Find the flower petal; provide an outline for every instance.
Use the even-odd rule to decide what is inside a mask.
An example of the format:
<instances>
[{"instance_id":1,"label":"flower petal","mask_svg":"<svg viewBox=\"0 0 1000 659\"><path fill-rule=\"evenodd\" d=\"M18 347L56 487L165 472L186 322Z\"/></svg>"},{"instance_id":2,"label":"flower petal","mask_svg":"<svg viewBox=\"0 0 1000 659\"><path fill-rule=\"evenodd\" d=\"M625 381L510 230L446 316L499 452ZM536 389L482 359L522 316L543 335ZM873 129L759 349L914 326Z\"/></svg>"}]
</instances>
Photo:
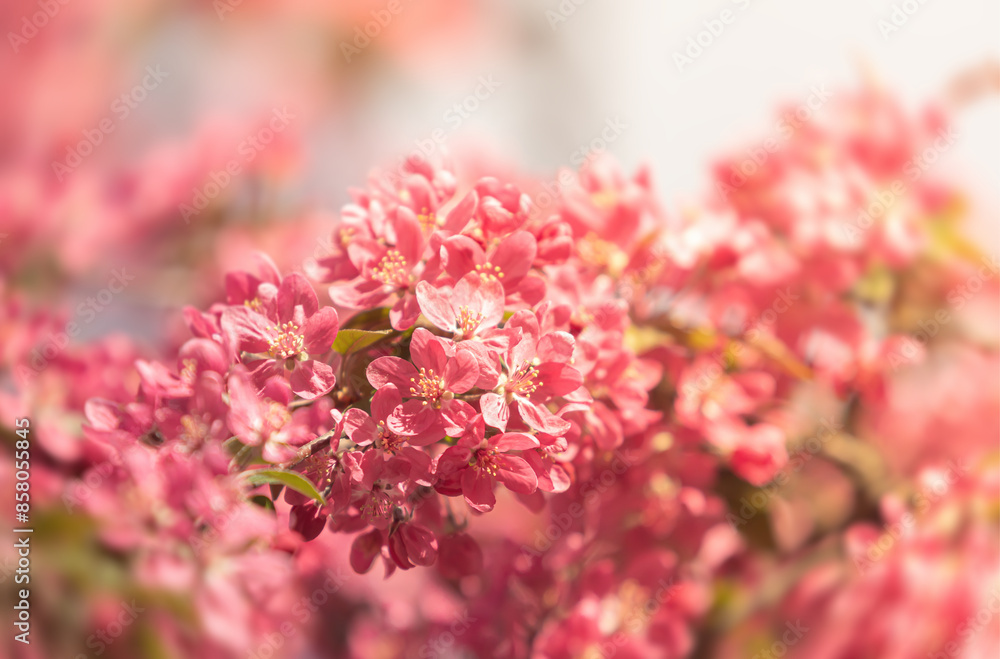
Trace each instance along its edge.
<instances>
[{"instance_id":1,"label":"flower petal","mask_svg":"<svg viewBox=\"0 0 1000 659\"><path fill-rule=\"evenodd\" d=\"M386 356L375 360L366 368L366 376L371 385L377 389L389 384L394 384L401 392L408 392L413 384L412 379L417 377L418 373L415 367L408 361L398 357Z\"/></svg>"},{"instance_id":2,"label":"flower petal","mask_svg":"<svg viewBox=\"0 0 1000 659\"><path fill-rule=\"evenodd\" d=\"M417 284L416 291L416 297L422 313L433 324L440 329L450 332L456 332L456 313L450 301L453 290L449 287L436 288L426 281L422 281Z\"/></svg>"},{"instance_id":3,"label":"flower petal","mask_svg":"<svg viewBox=\"0 0 1000 659\"><path fill-rule=\"evenodd\" d=\"M335 374L331 366L318 360L305 360L297 364L289 379L292 390L295 394L305 399L312 399L325 394L332 390L336 382Z\"/></svg>"},{"instance_id":4,"label":"flower petal","mask_svg":"<svg viewBox=\"0 0 1000 659\"><path fill-rule=\"evenodd\" d=\"M495 478L511 491L522 494L530 494L537 489L537 476L527 461L520 457L508 455L497 456L499 467Z\"/></svg>"},{"instance_id":5,"label":"flower petal","mask_svg":"<svg viewBox=\"0 0 1000 659\"><path fill-rule=\"evenodd\" d=\"M504 397L495 393L490 392L483 395L480 399L482 414L486 424L504 431L506 429L510 414L510 409Z\"/></svg>"},{"instance_id":6,"label":"flower petal","mask_svg":"<svg viewBox=\"0 0 1000 659\"><path fill-rule=\"evenodd\" d=\"M305 277L297 273L292 273L283 279L279 288L277 298L277 307L278 317L281 322L302 321L316 313L318 306L318 300L314 290ZM300 318L295 307L301 307L302 311Z\"/></svg>"},{"instance_id":7,"label":"flower petal","mask_svg":"<svg viewBox=\"0 0 1000 659\"><path fill-rule=\"evenodd\" d=\"M323 307L307 319L303 332L305 339L305 350L312 355L321 355L330 350L338 332L339 324L338 315L333 307Z\"/></svg>"},{"instance_id":8,"label":"flower petal","mask_svg":"<svg viewBox=\"0 0 1000 659\"><path fill-rule=\"evenodd\" d=\"M480 512L490 512L497 501L493 492L493 479L484 472L470 467L465 470L462 476L462 491L465 499L469 506Z\"/></svg>"}]
</instances>

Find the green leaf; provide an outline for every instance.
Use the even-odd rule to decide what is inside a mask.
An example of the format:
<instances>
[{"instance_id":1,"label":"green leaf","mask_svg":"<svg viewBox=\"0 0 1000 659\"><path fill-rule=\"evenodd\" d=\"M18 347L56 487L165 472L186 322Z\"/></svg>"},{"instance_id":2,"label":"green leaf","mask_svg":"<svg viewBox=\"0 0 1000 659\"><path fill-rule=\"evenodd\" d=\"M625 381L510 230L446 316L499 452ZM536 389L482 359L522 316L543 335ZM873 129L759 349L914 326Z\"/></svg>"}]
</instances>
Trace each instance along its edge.
<instances>
[{"instance_id":1,"label":"green leaf","mask_svg":"<svg viewBox=\"0 0 1000 659\"><path fill-rule=\"evenodd\" d=\"M256 505L261 507L274 513L274 505L272 500L268 497L262 494L258 494L250 498L250 501Z\"/></svg>"},{"instance_id":2,"label":"green leaf","mask_svg":"<svg viewBox=\"0 0 1000 659\"><path fill-rule=\"evenodd\" d=\"M320 505L325 505L325 499L313 483L298 472L276 469L262 469L246 472L246 481L254 487L265 484L278 484L283 485L317 501Z\"/></svg>"},{"instance_id":3,"label":"green leaf","mask_svg":"<svg viewBox=\"0 0 1000 659\"><path fill-rule=\"evenodd\" d=\"M378 308L366 310L353 315L342 324L341 331L345 329L351 329L379 327L390 327L389 315L390 309L387 307L378 307Z\"/></svg>"},{"instance_id":4,"label":"green leaf","mask_svg":"<svg viewBox=\"0 0 1000 659\"><path fill-rule=\"evenodd\" d=\"M355 329L341 329L338 333L332 345L332 349L337 352L346 355L366 348L381 340L393 332L390 330L384 330L374 331Z\"/></svg>"}]
</instances>

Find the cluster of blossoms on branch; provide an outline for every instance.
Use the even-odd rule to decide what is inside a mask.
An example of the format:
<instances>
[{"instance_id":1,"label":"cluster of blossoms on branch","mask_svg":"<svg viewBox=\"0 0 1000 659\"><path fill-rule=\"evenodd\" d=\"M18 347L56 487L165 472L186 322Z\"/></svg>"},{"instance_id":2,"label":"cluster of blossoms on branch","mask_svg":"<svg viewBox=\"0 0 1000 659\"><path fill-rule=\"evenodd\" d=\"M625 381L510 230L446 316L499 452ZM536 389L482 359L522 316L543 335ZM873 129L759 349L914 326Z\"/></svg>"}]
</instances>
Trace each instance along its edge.
<instances>
[{"instance_id":1,"label":"cluster of blossoms on branch","mask_svg":"<svg viewBox=\"0 0 1000 659\"><path fill-rule=\"evenodd\" d=\"M544 186L533 180L466 179L456 163L410 158L391 181L377 171L341 212L323 256L292 272L260 254L255 267L225 274L223 302L182 311L187 333L171 359L153 359L121 337L67 350L31 379L16 378L39 338L63 320L31 313L16 294L6 298L0 329L16 393L0 392L3 410L39 410L46 460L39 467L38 490L97 521L95 544L121 558L148 591L191 598L198 615L196 630L160 612L158 636L182 656L247 656L280 632L285 651L308 647L337 656L437 656L457 647L474 657L685 657L696 651L741 658L759 652L851 659L871 647L915 659L950 644L981 652L1000 618L974 623L999 582L996 528L989 526L996 502L995 427L972 427L997 415L996 348L953 307L956 321L918 343L913 339L957 288L990 271L978 289L996 293L998 276L955 229L961 195L929 175L910 181L904 195L859 232L857 211L905 175L947 122L939 112L912 119L883 93L868 89L832 100L828 115L804 125L742 184L675 213L664 211L646 168L628 177L609 159L594 159L572 176L555 204L542 208L533 200ZM359 575L330 574L338 560L364 575L378 562L399 592L375 593ZM340 623L335 641L318 633L286 635L284 624L307 625L315 617ZM904 645L890 626L867 626L876 612L900 627L917 618L922 629ZM963 465L940 493L926 480L957 459ZM908 574L914 565L927 570L933 589ZM737 160L723 160L715 174L724 183ZM82 421L82 438L65 429Z\"/></svg>"}]
</instances>

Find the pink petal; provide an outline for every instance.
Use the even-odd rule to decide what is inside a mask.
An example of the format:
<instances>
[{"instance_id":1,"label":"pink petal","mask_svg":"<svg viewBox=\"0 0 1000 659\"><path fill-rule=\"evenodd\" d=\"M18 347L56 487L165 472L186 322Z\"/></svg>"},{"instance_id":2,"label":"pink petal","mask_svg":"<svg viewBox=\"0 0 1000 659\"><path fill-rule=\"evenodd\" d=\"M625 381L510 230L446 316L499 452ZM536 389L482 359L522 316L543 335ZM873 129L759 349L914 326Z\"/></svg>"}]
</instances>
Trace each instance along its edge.
<instances>
[{"instance_id":1,"label":"pink petal","mask_svg":"<svg viewBox=\"0 0 1000 659\"><path fill-rule=\"evenodd\" d=\"M448 435L457 436L464 433L473 419L478 416L474 408L468 403L461 400L453 399L443 402L440 412L443 429Z\"/></svg>"},{"instance_id":2,"label":"pink petal","mask_svg":"<svg viewBox=\"0 0 1000 659\"><path fill-rule=\"evenodd\" d=\"M537 367L538 373L537 377L540 384L532 397L537 400L546 400L552 397L562 396L571 393L580 387L583 382L583 377L577 369L565 364L550 362L544 362Z\"/></svg>"},{"instance_id":3,"label":"pink petal","mask_svg":"<svg viewBox=\"0 0 1000 659\"><path fill-rule=\"evenodd\" d=\"M305 399L312 399L325 394L332 390L336 382L336 378L332 367L317 360L305 360L296 365L289 380L293 393Z\"/></svg>"},{"instance_id":4,"label":"pink petal","mask_svg":"<svg viewBox=\"0 0 1000 659\"><path fill-rule=\"evenodd\" d=\"M478 196L475 190L471 190L447 215L442 228L447 231L457 234L461 232L473 217L478 203Z\"/></svg>"},{"instance_id":5,"label":"pink petal","mask_svg":"<svg viewBox=\"0 0 1000 659\"><path fill-rule=\"evenodd\" d=\"M400 391L408 393L413 384L413 379L419 376L416 368L408 361L398 357L386 356L375 360L366 368L366 376L371 385L377 389L389 384L395 385Z\"/></svg>"},{"instance_id":6,"label":"pink petal","mask_svg":"<svg viewBox=\"0 0 1000 659\"><path fill-rule=\"evenodd\" d=\"M406 436L418 435L437 423L440 415L439 411L419 399L412 399L395 408L393 412L387 417L386 426L394 433Z\"/></svg>"},{"instance_id":7,"label":"pink petal","mask_svg":"<svg viewBox=\"0 0 1000 659\"><path fill-rule=\"evenodd\" d=\"M568 363L573 357L575 342L573 336L566 332L550 332L541 336L537 344L537 357L543 362L553 362Z\"/></svg>"},{"instance_id":8,"label":"pink petal","mask_svg":"<svg viewBox=\"0 0 1000 659\"><path fill-rule=\"evenodd\" d=\"M456 331L456 314L449 299L453 296L450 287L436 288L424 280L417 284L416 291L416 297L422 313L433 324L440 329L450 332Z\"/></svg>"},{"instance_id":9,"label":"pink petal","mask_svg":"<svg viewBox=\"0 0 1000 659\"><path fill-rule=\"evenodd\" d=\"M425 328L417 328L412 335L410 346L410 353L413 364L417 369L425 369L432 372L438 376L444 375L449 362L449 354L442 339L434 335Z\"/></svg>"},{"instance_id":10,"label":"pink petal","mask_svg":"<svg viewBox=\"0 0 1000 659\"><path fill-rule=\"evenodd\" d=\"M201 338L189 339L181 348L178 357L178 361L180 365L185 360L194 360L199 371L213 371L218 373L225 374L230 364L221 345L211 340Z\"/></svg>"},{"instance_id":11,"label":"pink petal","mask_svg":"<svg viewBox=\"0 0 1000 659\"><path fill-rule=\"evenodd\" d=\"M484 472L470 467L465 470L462 476L462 491L465 499L469 506L480 512L488 512L493 509L496 501L493 491L493 479Z\"/></svg>"},{"instance_id":12,"label":"pink petal","mask_svg":"<svg viewBox=\"0 0 1000 659\"><path fill-rule=\"evenodd\" d=\"M351 566L357 573L362 574L366 573L371 567L376 557L380 554L383 543L382 532L376 528L371 531L357 536L352 544L350 554L350 562Z\"/></svg>"},{"instance_id":13,"label":"pink petal","mask_svg":"<svg viewBox=\"0 0 1000 659\"><path fill-rule=\"evenodd\" d=\"M465 533L457 533L453 535L443 535L438 540L438 568L444 577L450 579L459 579L466 576L479 574L483 568L483 554L482 550L473 538Z\"/></svg>"},{"instance_id":14,"label":"pink petal","mask_svg":"<svg viewBox=\"0 0 1000 659\"><path fill-rule=\"evenodd\" d=\"M296 307L302 307L302 315L301 320L312 316L318 310L318 301L314 290L307 280L301 275L293 272L282 280L277 297L277 309L279 321L284 322L299 320L297 316Z\"/></svg>"},{"instance_id":15,"label":"pink petal","mask_svg":"<svg viewBox=\"0 0 1000 659\"><path fill-rule=\"evenodd\" d=\"M529 494L537 490L537 477L533 469L523 458L509 455L502 455L497 457L499 469L495 478L511 491L522 494Z\"/></svg>"},{"instance_id":16,"label":"pink petal","mask_svg":"<svg viewBox=\"0 0 1000 659\"><path fill-rule=\"evenodd\" d=\"M517 231L502 240L490 260L491 264L499 267L505 276L505 281L518 280L526 275L532 264L537 253L537 243L533 235L526 231Z\"/></svg>"},{"instance_id":17,"label":"pink petal","mask_svg":"<svg viewBox=\"0 0 1000 659\"><path fill-rule=\"evenodd\" d=\"M351 408L344 413L343 418L343 427L349 437L355 444L364 445L374 442L378 434L378 428L376 424L368 414L362 410L357 408Z\"/></svg>"},{"instance_id":18,"label":"pink petal","mask_svg":"<svg viewBox=\"0 0 1000 659\"><path fill-rule=\"evenodd\" d=\"M492 392L483 394L480 400L480 404L483 418L487 424L503 431L506 429L510 414L510 409L504 397Z\"/></svg>"},{"instance_id":19,"label":"pink petal","mask_svg":"<svg viewBox=\"0 0 1000 659\"><path fill-rule=\"evenodd\" d=\"M453 358L446 363L443 374L446 390L458 394L464 393L474 387L480 376L479 364L475 356L466 350L458 350Z\"/></svg>"},{"instance_id":20,"label":"pink petal","mask_svg":"<svg viewBox=\"0 0 1000 659\"><path fill-rule=\"evenodd\" d=\"M262 405L246 371L240 368L229 377L227 384L230 403L230 408L227 418L228 425L234 434L245 444L252 446L260 445L262 438L258 429L263 427Z\"/></svg>"},{"instance_id":21,"label":"pink petal","mask_svg":"<svg viewBox=\"0 0 1000 659\"><path fill-rule=\"evenodd\" d=\"M467 236L459 235L445 240L441 248L443 264L446 272L457 281L467 274L474 271L475 266L485 262L485 255L482 249L477 243Z\"/></svg>"},{"instance_id":22,"label":"pink petal","mask_svg":"<svg viewBox=\"0 0 1000 659\"><path fill-rule=\"evenodd\" d=\"M339 325L338 315L333 307L324 307L309 317L303 329L303 333L305 337L305 348L308 353L314 355L320 355L330 350L337 333Z\"/></svg>"},{"instance_id":23,"label":"pink petal","mask_svg":"<svg viewBox=\"0 0 1000 659\"><path fill-rule=\"evenodd\" d=\"M396 535L400 535L406 547L408 559L415 565L427 566L433 564L437 557L438 543L433 534L427 529L417 524L411 523L403 523L397 530Z\"/></svg>"},{"instance_id":24,"label":"pink petal","mask_svg":"<svg viewBox=\"0 0 1000 659\"><path fill-rule=\"evenodd\" d=\"M399 390L395 385L389 383L380 387L373 396L371 404L371 409L372 417L377 421L385 421L395 408L399 406L402 402L402 397Z\"/></svg>"},{"instance_id":25,"label":"pink petal","mask_svg":"<svg viewBox=\"0 0 1000 659\"><path fill-rule=\"evenodd\" d=\"M396 235L396 248L406 260L407 265L411 268L419 262L423 255L424 241L422 228L414 212L404 206L398 206L396 213L394 227Z\"/></svg>"},{"instance_id":26,"label":"pink petal","mask_svg":"<svg viewBox=\"0 0 1000 659\"><path fill-rule=\"evenodd\" d=\"M492 441L495 448L501 452L506 452L514 450L524 450L536 448L540 445L538 439L531 435L515 432L513 433L505 433L494 437Z\"/></svg>"},{"instance_id":27,"label":"pink petal","mask_svg":"<svg viewBox=\"0 0 1000 659\"><path fill-rule=\"evenodd\" d=\"M554 435L561 435L568 431L571 427L570 423L559 417L555 416L542 406L536 405L524 399L518 399L518 411L525 423L532 428L539 431Z\"/></svg>"},{"instance_id":28,"label":"pink petal","mask_svg":"<svg viewBox=\"0 0 1000 659\"><path fill-rule=\"evenodd\" d=\"M393 328L398 331L405 331L415 324L420 315L420 307L415 296L408 294L404 294L393 306L390 311L390 323Z\"/></svg>"},{"instance_id":29,"label":"pink petal","mask_svg":"<svg viewBox=\"0 0 1000 659\"><path fill-rule=\"evenodd\" d=\"M221 320L222 332L230 338L233 346L238 346L240 350L253 353L265 353L268 348L268 341L274 333L272 329L273 323L268 319L260 314L245 307L230 307L223 312Z\"/></svg>"},{"instance_id":30,"label":"pink petal","mask_svg":"<svg viewBox=\"0 0 1000 659\"><path fill-rule=\"evenodd\" d=\"M331 285L327 292L335 305L352 309L367 309L379 306L391 293L383 283L361 277L347 283Z\"/></svg>"}]
</instances>

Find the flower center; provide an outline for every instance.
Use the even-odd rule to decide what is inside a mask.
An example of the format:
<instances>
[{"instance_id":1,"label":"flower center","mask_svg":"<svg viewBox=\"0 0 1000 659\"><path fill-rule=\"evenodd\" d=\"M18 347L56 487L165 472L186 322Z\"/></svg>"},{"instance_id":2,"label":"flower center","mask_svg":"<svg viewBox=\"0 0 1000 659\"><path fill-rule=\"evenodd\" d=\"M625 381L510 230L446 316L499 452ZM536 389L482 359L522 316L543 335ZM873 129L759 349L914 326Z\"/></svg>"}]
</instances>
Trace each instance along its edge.
<instances>
[{"instance_id":1,"label":"flower center","mask_svg":"<svg viewBox=\"0 0 1000 659\"><path fill-rule=\"evenodd\" d=\"M420 368L419 376L409 379L415 385L410 388L410 393L412 396L426 399L423 404L433 403L438 404L441 398L445 398L448 394L443 377L437 376L433 369Z\"/></svg>"},{"instance_id":2,"label":"flower center","mask_svg":"<svg viewBox=\"0 0 1000 659\"><path fill-rule=\"evenodd\" d=\"M474 334L484 319L484 314L471 311L468 307L462 306L459 310L456 322L457 329L457 333L463 336L468 336Z\"/></svg>"},{"instance_id":3,"label":"flower center","mask_svg":"<svg viewBox=\"0 0 1000 659\"><path fill-rule=\"evenodd\" d=\"M375 443L375 447L390 455L395 455L405 441L402 438L387 429L384 422L378 422L379 434L376 438Z\"/></svg>"},{"instance_id":4,"label":"flower center","mask_svg":"<svg viewBox=\"0 0 1000 659\"><path fill-rule=\"evenodd\" d=\"M541 381L537 379L538 373L537 369L530 363L525 363L515 372L510 376L505 386L506 393L517 394L524 396L528 396L535 392L542 383Z\"/></svg>"},{"instance_id":5,"label":"flower center","mask_svg":"<svg viewBox=\"0 0 1000 659\"><path fill-rule=\"evenodd\" d=\"M298 355L304 351L304 336L298 332L299 327L290 321L279 326L272 327L272 331L277 332L276 337L268 340L268 354L271 358L278 359L286 359Z\"/></svg>"},{"instance_id":6,"label":"flower center","mask_svg":"<svg viewBox=\"0 0 1000 659\"><path fill-rule=\"evenodd\" d=\"M384 492L380 486L376 485L365 500L361 510L362 516L367 519L386 518L390 515L393 506L392 501L388 495Z\"/></svg>"},{"instance_id":7,"label":"flower center","mask_svg":"<svg viewBox=\"0 0 1000 659\"><path fill-rule=\"evenodd\" d=\"M208 438L210 428L205 422L189 414L182 417L180 422L182 428L181 437L186 443L197 444Z\"/></svg>"},{"instance_id":8,"label":"flower center","mask_svg":"<svg viewBox=\"0 0 1000 659\"><path fill-rule=\"evenodd\" d=\"M409 283L409 272L407 268L407 261L399 251L395 249L389 249L379 263L371 272L371 278L385 285L397 287L406 287Z\"/></svg>"},{"instance_id":9,"label":"flower center","mask_svg":"<svg viewBox=\"0 0 1000 659\"><path fill-rule=\"evenodd\" d=\"M332 482L334 462L329 456L321 453L317 453L308 457L306 460L304 472L313 476L316 484L324 487Z\"/></svg>"},{"instance_id":10,"label":"flower center","mask_svg":"<svg viewBox=\"0 0 1000 659\"><path fill-rule=\"evenodd\" d=\"M496 449L480 449L476 451L471 467L479 471L484 471L489 475L495 477L499 469L498 453Z\"/></svg>"},{"instance_id":11,"label":"flower center","mask_svg":"<svg viewBox=\"0 0 1000 659\"><path fill-rule=\"evenodd\" d=\"M254 297L252 300L248 300L244 301L244 306L251 310L259 313L263 313L263 304L258 297Z\"/></svg>"},{"instance_id":12,"label":"flower center","mask_svg":"<svg viewBox=\"0 0 1000 659\"><path fill-rule=\"evenodd\" d=\"M354 235L356 231L354 227L346 226L339 229L339 241L342 247L346 247L350 244L353 239Z\"/></svg>"},{"instance_id":13,"label":"flower center","mask_svg":"<svg viewBox=\"0 0 1000 659\"><path fill-rule=\"evenodd\" d=\"M182 362L182 368L180 372L179 377L182 381L188 384L193 384L195 380L197 371L197 362L193 359L184 359Z\"/></svg>"},{"instance_id":14,"label":"flower center","mask_svg":"<svg viewBox=\"0 0 1000 659\"><path fill-rule=\"evenodd\" d=\"M291 416L286 406L277 402L268 400L268 409L266 415L266 423L269 428L276 431L282 428L291 420Z\"/></svg>"},{"instance_id":15,"label":"flower center","mask_svg":"<svg viewBox=\"0 0 1000 659\"><path fill-rule=\"evenodd\" d=\"M479 275L482 281L486 282L491 280L498 281L504 277L504 274L499 266L495 266L487 262L483 264L475 266L475 270Z\"/></svg>"},{"instance_id":16,"label":"flower center","mask_svg":"<svg viewBox=\"0 0 1000 659\"><path fill-rule=\"evenodd\" d=\"M435 230L438 226L438 220L436 214L432 211L430 212L424 207L421 212L417 217L419 223L423 231L427 232Z\"/></svg>"}]
</instances>

